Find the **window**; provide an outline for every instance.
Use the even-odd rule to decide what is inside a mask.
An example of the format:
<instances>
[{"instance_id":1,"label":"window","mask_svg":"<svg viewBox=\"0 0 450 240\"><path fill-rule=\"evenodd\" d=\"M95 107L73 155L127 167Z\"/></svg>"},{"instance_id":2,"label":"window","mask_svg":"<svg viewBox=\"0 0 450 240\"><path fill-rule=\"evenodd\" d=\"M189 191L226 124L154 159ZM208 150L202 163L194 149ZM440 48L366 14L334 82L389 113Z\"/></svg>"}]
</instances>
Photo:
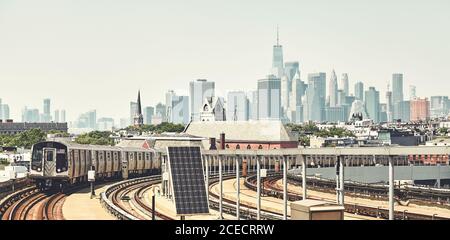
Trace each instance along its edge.
<instances>
[{"instance_id":1,"label":"window","mask_svg":"<svg viewBox=\"0 0 450 240\"><path fill-rule=\"evenodd\" d=\"M240 149L240 145L238 144L236 147L236 149Z\"/></svg>"},{"instance_id":2,"label":"window","mask_svg":"<svg viewBox=\"0 0 450 240\"><path fill-rule=\"evenodd\" d=\"M251 146L249 145L247 145L247 149L251 149Z\"/></svg>"},{"instance_id":3,"label":"window","mask_svg":"<svg viewBox=\"0 0 450 240\"><path fill-rule=\"evenodd\" d=\"M226 148L229 148L229 146L230 145L226 144Z\"/></svg>"},{"instance_id":4,"label":"window","mask_svg":"<svg viewBox=\"0 0 450 240\"><path fill-rule=\"evenodd\" d=\"M54 154L53 151L46 151L47 156L46 157L46 161L53 161Z\"/></svg>"},{"instance_id":5,"label":"window","mask_svg":"<svg viewBox=\"0 0 450 240\"><path fill-rule=\"evenodd\" d=\"M258 149L263 149L263 147L264 146L260 145L259 144Z\"/></svg>"}]
</instances>

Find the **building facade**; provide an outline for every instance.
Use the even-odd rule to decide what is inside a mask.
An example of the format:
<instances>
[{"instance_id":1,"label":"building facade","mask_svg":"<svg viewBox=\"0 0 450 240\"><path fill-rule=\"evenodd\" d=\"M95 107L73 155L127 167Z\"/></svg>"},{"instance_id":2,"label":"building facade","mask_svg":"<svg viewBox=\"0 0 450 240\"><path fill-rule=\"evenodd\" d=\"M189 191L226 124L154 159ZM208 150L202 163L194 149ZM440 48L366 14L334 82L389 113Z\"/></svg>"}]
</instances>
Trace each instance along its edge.
<instances>
[{"instance_id":1,"label":"building facade","mask_svg":"<svg viewBox=\"0 0 450 240\"><path fill-rule=\"evenodd\" d=\"M227 105L226 112L227 120L230 121L245 121L249 120L250 116L249 111L249 101L245 92L243 91L230 91L227 95Z\"/></svg>"},{"instance_id":2,"label":"building facade","mask_svg":"<svg viewBox=\"0 0 450 240\"><path fill-rule=\"evenodd\" d=\"M257 90L258 102L258 120L277 120L281 119L281 80L274 75L270 75L265 79L258 80Z\"/></svg>"},{"instance_id":3,"label":"building facade","mask_svg":"<svg viewBox=\"0 0 450 240\"><path fill-rule=\"evenodd\" d=\"M45 132L47 132L53 130L65 132L69 131L68 130L68 128L67 123L40 123L32 122L34 123L26 122L0 122L0 135L13 135L17 134L33 129L40 129Z\"/></svg>"},{"instance_id":4,"label":"building facade","mask_svg":"<svg viewBox=\"0 0 450 240\"><path fill-rule=\"evenodd\" d=\"M354 94L355 92L355 98L358 100L364 101L364 86L363 82L357 82L355 85Z\"/></svg>"},{"instance_id":5,"label":"building facade","mask_svg":"<svg viewBox=\"0 0 450 240\"><path fill-rule=\"evenodd\" d=\"M190 107L191 117L192 121L199 121L200 119L200 114L203 104L205 98L210 97L214 97L215 95L215 82L209 82L205 79L198 79L198 80L190 82Z\"/></svg>"},{"instance_id":6,"label":"building facade","mask_svg":"<svg viewBox=\"0 0 450 240\"><path fill-rule=\"evenodd\" d=\"M338 104L338 90L337 77L335 71L333 70L330 77L329 86L329 106L332 107L336 107Z\"/></svg>"},{"instance_id":7,"label":"building facade","mask_svg":"<svg viewBox=\"0 0 450 240\"><path fill-rule=\"evenodd\" d=\"M380 122L380 104L379 91L376 90L375 87L370 87L368 88L370 89L365 92L365 100L366 108L369 118L373 120L373 122L377 123Z\"/></svg>"},{"instance_id":8,"label":"building facade","mask_svg":"<svg viewBox=\"0 0 450 240\"><path fill-rule=\"evenodd\" d=\"M422 99L418 98L416 98L410 101L410 121L426 121L430 119L430 103L427 98Z\"/></svg>"},{"instance_id":9,"label":"building facade","mask_svg":"<svg viewBox=\"0 0 450 240\"><path fill-rule=\"evenodd\" d=\"M187 96L177 96L175 92L173 90L169 90L166 94L166 111L167 117L169 122L177 124L185 124L189 123L190 119L189 110L189 97Z\"/></svg>"},{"instance_id":10,"label":"building facade","mask_svg":"<svg viewBox=\"0 0 450 240\"><path fill-rule=\"evenodd\" d=\"M305 121L309 120L314 121L323 121L325 117L325 112L326 90L326 73L312 73L308 75L308 87L306 91L306 95L304 111L304 119Z\"/></svg>"},{"instance_id":11,"label":"building facade","mask_svg":"<svg viewBox=\"0 0 450 240\"><path fill-rule=\"evenodd\" d=\"M154 114L154 107L148 106L146 107L145 107L143 111L144 119L144 124L150 125L152 123L152 119Z\"/></svg>"}]
</instances>

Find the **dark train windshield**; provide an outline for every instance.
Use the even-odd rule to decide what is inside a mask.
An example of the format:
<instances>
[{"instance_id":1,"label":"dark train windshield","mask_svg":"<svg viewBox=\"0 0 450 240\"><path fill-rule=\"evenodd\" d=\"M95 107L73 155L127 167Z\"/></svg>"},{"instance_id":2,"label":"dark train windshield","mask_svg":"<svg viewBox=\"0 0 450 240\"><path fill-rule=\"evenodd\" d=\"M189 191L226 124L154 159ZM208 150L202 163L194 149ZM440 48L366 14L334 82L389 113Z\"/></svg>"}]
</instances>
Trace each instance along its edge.
<instances>
[{"instance_id":1,"label":"dark train windshield","mask_svg":"<svg viewBox=\"0 0 450 240\"><path fill-rule=\"evenodd\" d=\"M34 162L43 160L42 159L42 153L43 153L42 149L33 149L32 157L32 161Z\"/></svg>"}]
</instances>

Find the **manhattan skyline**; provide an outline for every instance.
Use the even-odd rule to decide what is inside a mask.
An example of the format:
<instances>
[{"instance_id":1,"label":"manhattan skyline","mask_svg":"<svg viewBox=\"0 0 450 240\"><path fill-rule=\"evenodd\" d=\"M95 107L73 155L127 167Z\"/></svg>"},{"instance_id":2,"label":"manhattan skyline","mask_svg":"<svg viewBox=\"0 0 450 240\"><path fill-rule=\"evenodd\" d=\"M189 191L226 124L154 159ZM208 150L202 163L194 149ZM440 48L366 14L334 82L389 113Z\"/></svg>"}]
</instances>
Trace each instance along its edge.
<instances>
[{"instance_id":1,"label":"manhattan skyline","mask_svg":"<svg viewBox=\"0 0 450 240\"><path fill-rule=\"evenodd\" d=\"M130 101L134 101L136 90L142 90L142 106L154 106L159 102L164 102L164 94L171 88L179 95L188 95L189 82L201 78L216 82L216 95L225 96L225 90L256 90L257 81L270 73L272 62L272 46L276 44L276 25L280 26L280 43L283 47L284 61L300 61L301 80L306 81L309 73L326 72L328 81L331 71L335 69L339 82L342 73L348 73L351 94L356 81L363 81L366 89L373 86L384 95L393 73L403 73L405 98L409 97L409 85L417 86L417 96L449 95L448 72L450 61L446 58L450 53L450 35L444 30L450 23L448 1L397 1L393 3L382 1L375 3L348 0L337 3L330 1L318 1L314 3L303 1L282 1L273 3L250 1L243 3L232 1L215 4L204 1L157 3L135 1L131 3L47 1L19 3L4 0L0 4L0 31L5 34L0 40L0 80L2 84L0 98L11 107L11 118L19 120L24 106L42 109L43 98L52 98L52 109L66 109L68 121L74 120L82 113L96 108L98 115L122 118L128 115Z\"/></svg>"}]
</instances>

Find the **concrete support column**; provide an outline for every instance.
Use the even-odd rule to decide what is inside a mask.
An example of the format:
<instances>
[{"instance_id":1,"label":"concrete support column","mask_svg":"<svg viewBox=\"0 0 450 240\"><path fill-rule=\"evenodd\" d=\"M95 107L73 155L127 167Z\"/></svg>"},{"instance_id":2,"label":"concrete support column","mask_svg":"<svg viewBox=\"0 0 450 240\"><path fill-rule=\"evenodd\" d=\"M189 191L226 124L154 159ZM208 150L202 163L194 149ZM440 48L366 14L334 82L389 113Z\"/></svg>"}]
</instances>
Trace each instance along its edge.
<instances>
[{"instance_id":1,"label":"concrete support column","mask_svg":"<svg viewBox=\"0 0 450 240\"><path fill-rule=\"evenodd\" d=\"M336 193L336 203L339 204L340 202L340 183L339 179L340 173L340 156L338 155L336 155L335 160L336 180L336 189L335 187Z\"/></svg>"},{"instance_id":2,"label":"concrete support column","mask_svg":"<svg viewBox=\"0 0 450 240\"><path fill-rule=\"evenodd\" d=\"M344 205L344 193L345 195L344 186L344 160L345 162L344 156L339 156L340 160L340 177L339 175L340 181L340 198L339 200L341 205Z\"/></svg>"},{"instance_id":3,"label":"concrete support column","mask_svg":"<svg viewBox=\"0 0 450 240\"><path fill-rule=\"evenodd\" d=\"M239 158L237 155L235 158L235 162L236 180L236 216L237 220L240 220L240 179L239 162Z\"/></svg>"},{"instance_id":4,"label":"concrete support column","mask_svg":"<svg viewBox=\"0 0 450 240\"><path fill-rule=\"evenodd\" d=\"M208 204L209 207L209 164L210 166L209 161L210 156L205 156L206 158L205 164L206 166L206 177L205 181L206 189L206 197Z\"/></svg>"},{"instance_id":5,"label":"concrete support column","mask_svg":"<svg viewBox=\"0 0 450 240\"><path fill-rule=\"evenodd\" d=\"M256 163L257 167L257 220L260 220L261 206L261 176L260 174L261 166L259 157L258 156L256 160L257 164Z\"/></svg>"},{"instance_id":6,"label":"concrete support column","mask_svg":"<svg viewBox=\"0 0 450 240\"><path fill-rule=\"evenodd\" d=\"M306 176L306 167L307 169L306 162L306 156L304 155L302 155L302 193L303 191L302 196L304 201L305 200L307 199L307 193Z\"/></svg>"},{"instance_id":7,"label":"concrete support column","mask_svg":"<svg viewBox=\"0 0 450 240\"><path fill-rule=\"evenodd\" d=\"M437 187L437 188L441 188L441 183L440 170L441 164L439 164L441 163L437 164L438 168L438 172L437 176L438 176L436 181Z\"/></svg>"},{"instance_id":8,"label":"concrete support column","mask_svg":"<svg viewBox=\"0 0 450 240\"><path fill-rule=\"evenodd\" d=\"M389 156L389 220L394 220L394 173L393 156Z\"/></svg>"},{"instance_id":9,"label":"concrete support column","mask_svg":"<svg viewBox=\"0 0 450 240\"><path fill-rule=\"evenodd\" d=\"M223 219L223 188L222 171L222 157L220 156L218 157L219 165L219 184L220 188L219 197L219 219Z\"/></svg>"},{"instance_id":10,"label":"concrete support column","mask_svg":"<svg viewBox=\"0 0 450 240\"><path fill-rule=\"evenodd\" d=\"M287 178L288 160L288 156L284 156L282 160L283 160L283 199L284 203L283 212L283 219L286 220L287 220L287 203L288 199L287 192Z\"/></svg>"}]
</instances>

